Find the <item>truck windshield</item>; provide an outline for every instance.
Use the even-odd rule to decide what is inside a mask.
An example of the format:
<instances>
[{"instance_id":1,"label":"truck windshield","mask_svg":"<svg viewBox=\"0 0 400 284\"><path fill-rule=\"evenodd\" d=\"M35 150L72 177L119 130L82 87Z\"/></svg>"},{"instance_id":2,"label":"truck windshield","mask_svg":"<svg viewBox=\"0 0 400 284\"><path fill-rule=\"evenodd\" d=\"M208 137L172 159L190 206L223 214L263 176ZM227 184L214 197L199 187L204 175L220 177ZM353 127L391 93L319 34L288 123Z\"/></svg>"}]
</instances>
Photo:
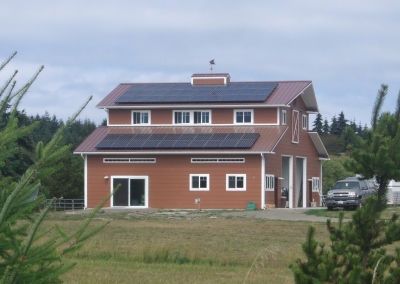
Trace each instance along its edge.
<instances>
[{"instance_id":1,"label":"truck windshield","mask_svg":"<svg viewBox=\"0 0 400 284\"><path fill-rule=\"evenodd\" d=\"M359 182L338 182L334 185L333 189L357 189L361 188L359 186Z\"/></svg>"}]
</instances>

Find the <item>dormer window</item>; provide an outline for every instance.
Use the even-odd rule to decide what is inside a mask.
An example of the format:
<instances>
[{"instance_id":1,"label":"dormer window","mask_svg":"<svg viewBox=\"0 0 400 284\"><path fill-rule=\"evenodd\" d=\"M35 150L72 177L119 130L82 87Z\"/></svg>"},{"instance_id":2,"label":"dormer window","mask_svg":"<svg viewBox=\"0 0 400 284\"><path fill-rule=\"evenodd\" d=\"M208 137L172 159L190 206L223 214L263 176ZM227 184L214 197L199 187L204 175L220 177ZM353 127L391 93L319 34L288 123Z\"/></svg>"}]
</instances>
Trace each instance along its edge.
<instances>
[{"instance_id":1,"label":"dormer window","mask_svg":"<svg viewBox=\"0 0 400 284\"><path fill-rule=\"evenodd\" d=\"M132 114L132 124L150 124L150 111L133 111Z\"/></svg>"},{"instance_id":2,"label":"dormer window","mask_svg":"<svg viewBox=\"0 0 400 284\"><path fill-rule=\"evenodd\" d=\"M286 110L282 110L281 124L284 125L286 125Z\"/></svg>"},{"instance_id":3,"label":"dormer window","mask_svg":"<svg viewBox=\"0 0 400 284\"><path fill-rule=\"evenodd\" d=\"M235 123L238 124L249 124L253 123L253 110L235 110Z\"/></svg>"},{"instance_id":4,"label":"dormer window","mask_svg":"<svg viewBox=\"0 0 400 284\"><path fill-rule=\"evenodd\" d=\"M303 115L302 118L302 128L303 130L307 130L307 115Z\"/></svg>"},{"instance_id":5,"label":"dormer window","mask_svg":"<svg viewBox=\"0 0 400 284\"><path fill-rule=\"evenodd\" d=\"M210 124L210 115L211 111L207 110L199 110L197 111L174 111L174 124Z\"/></svg>"}]
</instances>

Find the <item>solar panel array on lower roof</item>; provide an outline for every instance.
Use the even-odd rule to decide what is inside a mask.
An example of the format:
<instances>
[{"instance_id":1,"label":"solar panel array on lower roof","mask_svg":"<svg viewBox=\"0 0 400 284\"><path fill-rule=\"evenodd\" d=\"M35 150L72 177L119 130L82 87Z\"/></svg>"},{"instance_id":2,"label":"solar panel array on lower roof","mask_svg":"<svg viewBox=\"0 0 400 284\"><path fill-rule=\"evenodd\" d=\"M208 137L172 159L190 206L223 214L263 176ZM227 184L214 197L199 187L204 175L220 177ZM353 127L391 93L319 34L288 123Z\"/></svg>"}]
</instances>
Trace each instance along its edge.
<instances>
[{"instance_id":1,"label":"solar panel array on lower roof","mask_svg":"<svg viewBox=\"0 0 400 284\"><path fill-rule=\"evenodd\" d=\"M211 103L254 102L264 102L276 87L279 84L275 82L233 82L227 85L197 85L193 86L189 83L140 83L134 84L123 94L114 102L121 104L128 103Z\"/></svg>"},{"instance_id":2,"label":"solar panel array on lower roof","mask_svg":"<svg viewBox=\"0 0 400 284\"><path fill-rule=\"evenodd\" d=\"M259 133L212 133L208 134L109 134L95 147L98 149L244 149L251 148L260 135Z\"/></svg>"}]
</instances>

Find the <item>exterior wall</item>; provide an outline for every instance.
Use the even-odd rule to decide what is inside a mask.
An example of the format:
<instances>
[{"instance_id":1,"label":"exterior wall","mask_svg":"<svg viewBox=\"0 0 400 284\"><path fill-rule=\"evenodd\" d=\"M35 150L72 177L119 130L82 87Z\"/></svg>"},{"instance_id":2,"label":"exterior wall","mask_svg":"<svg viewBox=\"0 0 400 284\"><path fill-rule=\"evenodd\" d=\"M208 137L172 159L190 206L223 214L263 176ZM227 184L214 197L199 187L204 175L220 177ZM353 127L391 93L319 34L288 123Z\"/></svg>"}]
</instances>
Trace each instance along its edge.
<instances>
[{"instance_id":1,"label":"exterior wall","mask_svg":"<svg viewBox=\"0 0 400 284\"><path fill-rule=\"evenodd\" d=\"M310 197L310 184L308 180L314 177L320 177L320 182L322 182L321 172L320 171L321 161L319 160L319 156L311 139L308 133L308 130L303 130L301 126L301 117L305 112L306 108L301 98L297 98L290 109L287 109L287 125L289 128L278 145L275 150L275 154L266 155L266 166L265 164L266 174L273 174L277 177L282 177L282 156L293 156L293 166L292 170L293 176L293 196L296 196L296 158L306 158L306 166L305 168L307 181L305 182L307 188L306 193L306 207L310 206L309 201L312 200L319 201L320 197L318 192L312 192ZM292 143L292 109L300 111L299 132L299 143ZM275 193L269 190L266 194L266 204L275 204L276 198ZM278 199L280 199L281 185L279 184L277 188ZM295 198L291 198L292 206L296 208ZM296 104L296 108L292 106Z\"/></svg>"},{"instance_id":2,"label":"exterior wall","mask_svg":"<svg viewBox=\"0 0 400 284\"><path fill-rule=\"evenodd\" d=\"M277 108L254 108L254 123L259 124L276 124L278 119ZM131 125L132 121L132 109L109 109L109 125L119 125L124 124ZM233 109L218 108L211 110L212 124L234 124L234 113ZM152 109L151 112L151 124L167 124L169 125L173 123L173 109ZM204 107L200 108L196 108L196 110L209 109Z\"/></svg>"},{"instance_id":3,"label":"exterior wall","mask_svg":"<svg viewBox=\"0 0 400 284\"><path fill-rule=\"evenodd\" d=\"M256 124L261 123L276 124L278 121L278 115L277 113L278 109L276 108L257 108L255 109L254 110L254 123Z\"/></svg>"},{"instance_id":4,"label":"exterior wall","mask_svg":"<svg viewBox=\"0 0 400 284\"><path fill-rule=\"evenodd\" d=\"M206 78L198 79L194 78L193 81L193 85L225 85L225 81L224 78L210 78L204 79ZM229 84L229 81L228 82Z\"/></svg>"},{"instance_id":5,"label":"exterior wall","mask_svg":"<svg viewBox=\"0 0 400 284\"><path fill-rule=\"evenodd\" d=\"M88 207L93 209L111 190L111 176L148 176L149 184L149 208L177 208L198 209L194 199L201 198L201 208L208 209L245 209L249 201L254 201L260 209L261 175L261 155L224 156L228 158L245 158L245 163L191 163L191 158L212 158L212 156L181 155L169 156L171 155L148 156L148 158L156 158L156 163L142 163L138 164L132 163L103 163L103 157L113 158L112 154L105 156L88 156ZM190 174L210 174L210 191L190 191ZM226 174L246 174L246 191L226 191ZM224 158L220 154L217 158ZM105 206L110 206L110 201ZM113 156L119 158L123 156ZM105 176L110 177L105 180Z\"/></svg>"},{"instance_id":6,"label":"exterior wall","mask_svg":"<svg viewBox=\"0 0 400 284\"><path fill-rule=\"evenodd\" d=\"M131 110L127 109L109 109L109 124L128 124L130 125L132 123Z\"/></svg>"}]
</instances>

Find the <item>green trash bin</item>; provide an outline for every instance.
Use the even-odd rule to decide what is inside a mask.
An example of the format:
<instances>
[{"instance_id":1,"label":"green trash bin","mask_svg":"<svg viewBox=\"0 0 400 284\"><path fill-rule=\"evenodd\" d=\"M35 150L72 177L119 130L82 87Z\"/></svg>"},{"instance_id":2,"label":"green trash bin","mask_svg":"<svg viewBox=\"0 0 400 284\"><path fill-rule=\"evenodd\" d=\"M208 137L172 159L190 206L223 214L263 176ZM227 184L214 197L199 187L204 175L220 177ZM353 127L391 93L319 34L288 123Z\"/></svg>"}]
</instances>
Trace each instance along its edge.
<instances>
[{"instance_id":1,"label":"green trash bin","mask_svg":"<svg viewBox=\"0 0 400 284\"><path fill-rule=\"evenodd\" d=\"M248 203L246 209L247 210L255 210L256 208L256 203L251 201L249 202Z\"/></svg>"}]
</instances>

